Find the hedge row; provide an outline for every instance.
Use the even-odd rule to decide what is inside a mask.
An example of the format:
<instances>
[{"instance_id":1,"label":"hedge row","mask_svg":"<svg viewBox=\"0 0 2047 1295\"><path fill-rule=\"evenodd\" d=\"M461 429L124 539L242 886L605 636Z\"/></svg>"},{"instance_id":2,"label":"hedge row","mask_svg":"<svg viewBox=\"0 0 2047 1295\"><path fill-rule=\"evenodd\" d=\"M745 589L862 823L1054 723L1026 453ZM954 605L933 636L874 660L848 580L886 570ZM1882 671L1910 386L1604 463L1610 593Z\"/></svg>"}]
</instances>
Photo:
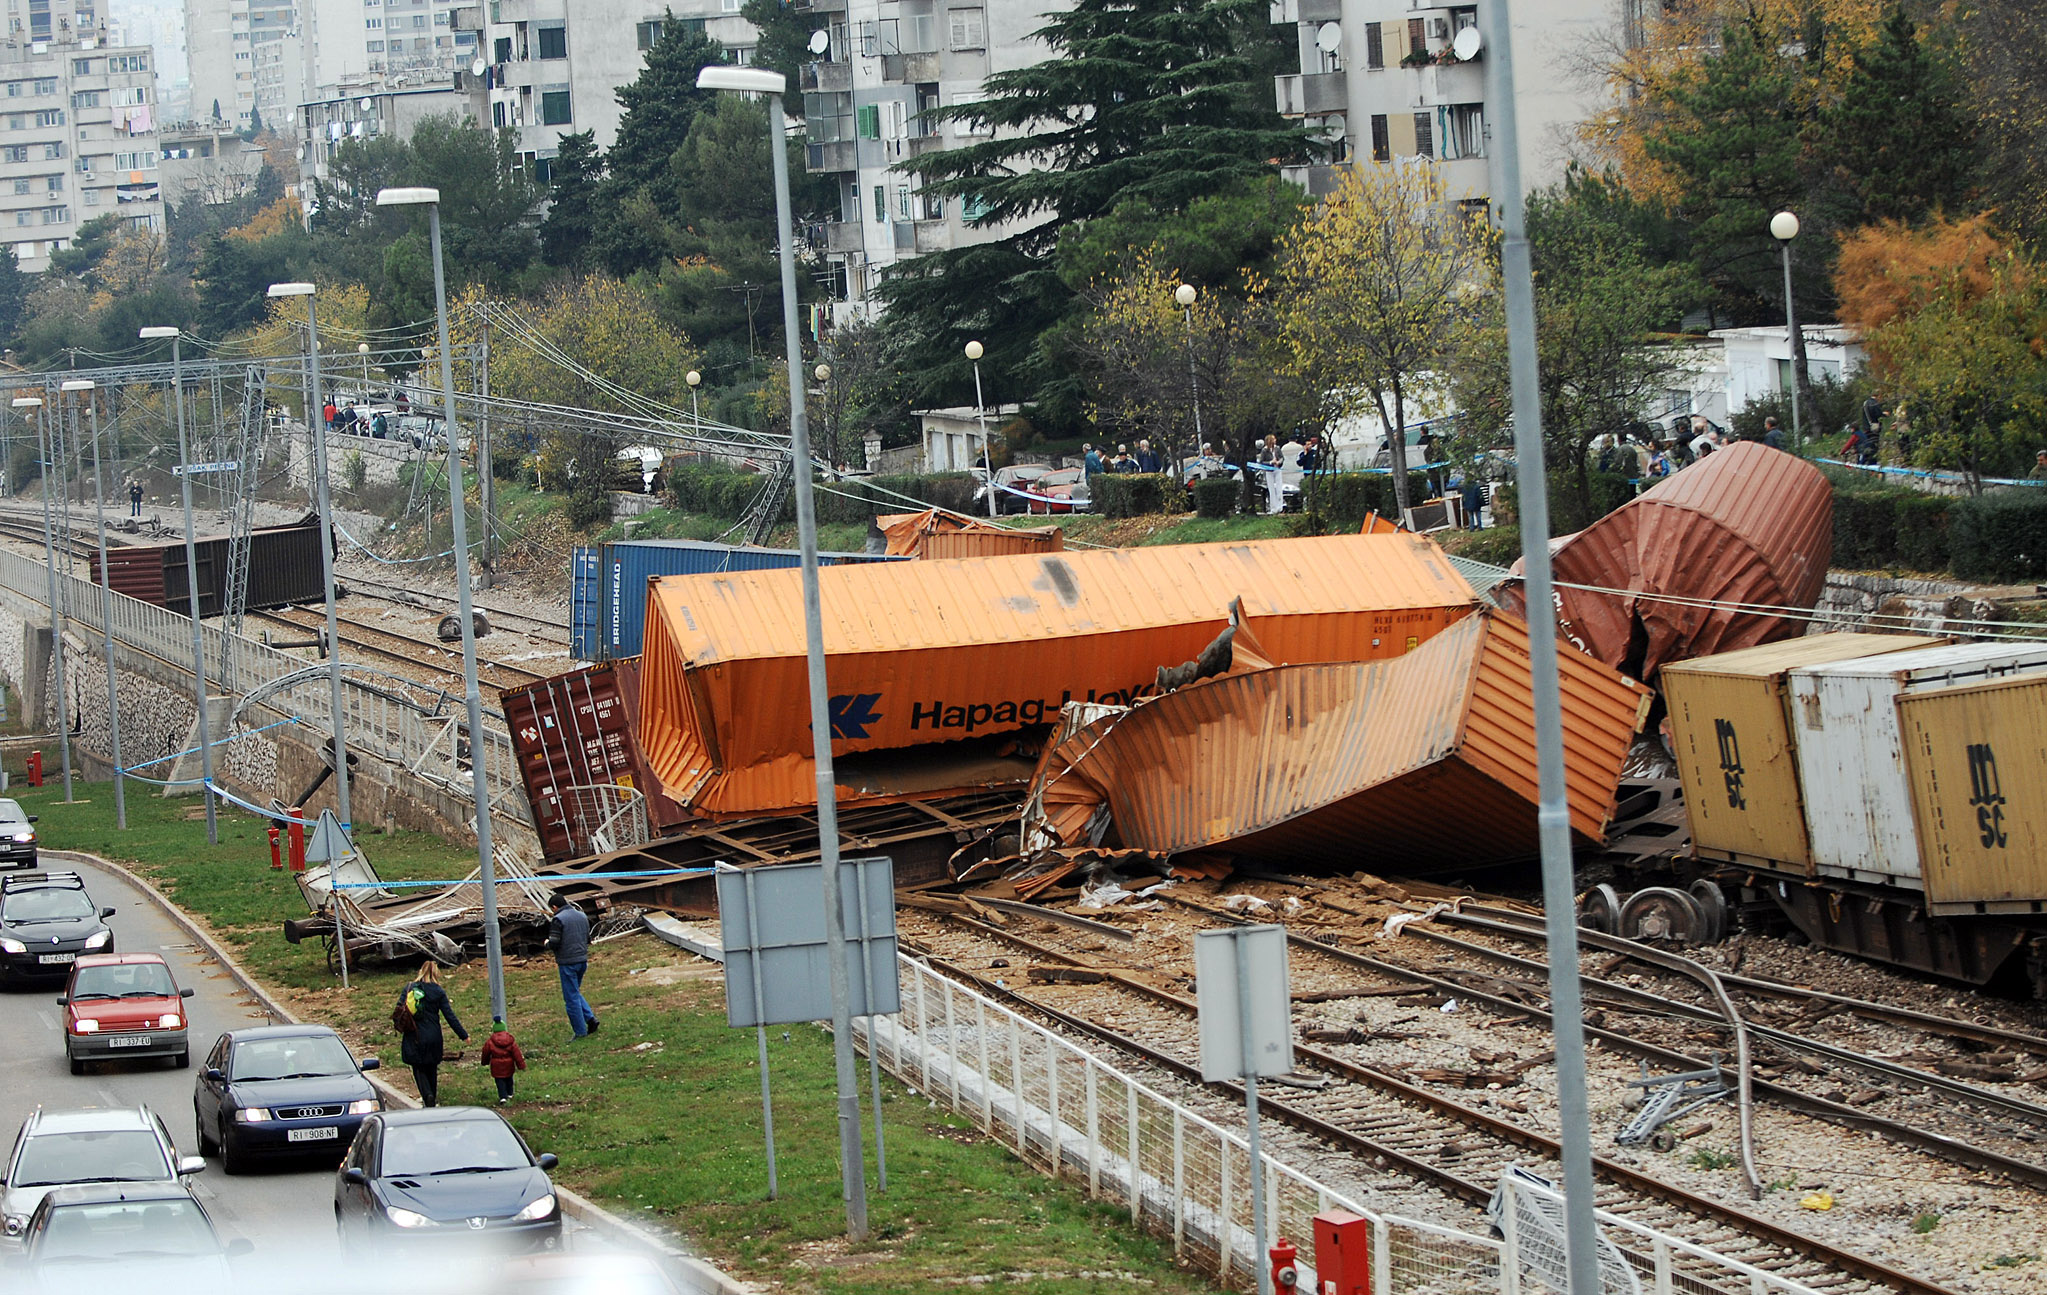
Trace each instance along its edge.
<instances>
[{"instance_id":1,"label":"hedge row","mask_svg":"<svg viewBox=\"0 0 2047 1295\"><path fill-rule=\"evenodd\" d=\"M1179 506L1181 497L1172 474L1097 473L1088 478L1094 510L1108 518L1125 518L1166 512Z\"/></svg>"},{"instance_id":2,"label":"hedge row","mask_svg":"<svg viewBox=\"0 0 2047 1295\"><path fill-rule=\"evenodd\" d=\"M1398 521L1400 514L1395 499L1394 482L1390 473L1318 473L1303 477L1303 510L1333 522L1360 524L1371 512ZM1410 500L1419 501L1429 496L1427 473L1409 472Z\"/></svg>"},{"instance_id":3,"label":"hedge row","mask_svg":"<svg viewBox=\"0 0 2047 1295\"><path fill-rule=\"evenodd\" d=\"M1951 564L1950 519L1956 505L1965 501L1926 494L1909 488L1873 486L1859 482L1846 486L1836 481L1833 502L1833 548L1832 565L1852 569L1906 568L1921 571L1946 570Z\"/></svg>"},{"instance_id":4,"label":"hedge row","mask_svg":"<svg viewBox=\"0 0 2047 1295\"><path fill-rule=\"evenodd\" d=\"M819 522L861 523L878 514L908 511L918 506L904 499L959 512L973 512L978 478L966 472L925 475L889 475L819 486L814 494ZM669 478L669 492L678 510L732 520L741 518L771 478L767 475L704 467L677 467ZM779 522L794 522L793 494L783 498Z\"/></svg>"}]
</instances>

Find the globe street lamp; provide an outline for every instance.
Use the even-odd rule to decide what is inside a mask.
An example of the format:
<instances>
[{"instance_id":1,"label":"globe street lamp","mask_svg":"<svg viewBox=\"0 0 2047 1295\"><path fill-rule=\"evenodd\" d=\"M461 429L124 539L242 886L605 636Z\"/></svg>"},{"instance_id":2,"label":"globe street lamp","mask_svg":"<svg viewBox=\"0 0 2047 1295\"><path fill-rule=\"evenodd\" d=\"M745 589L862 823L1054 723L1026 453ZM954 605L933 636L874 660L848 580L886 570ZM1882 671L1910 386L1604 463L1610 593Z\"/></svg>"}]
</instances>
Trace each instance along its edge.
<instances>
[{"instance_id":1,"label":"globe street lamp","mask_svg":"<svg viewBox=\"0 0 2047 1295\"><path fill-rule=\"evenodd\" d=\"M441 232L438 212L439 190L432 188L386 188L378 192L376 202L379 207L425 206L427 210L436 299L437 333L451 497L451 521L463 659L466 715L470 749L470 774L477 835L488 978L494 1020L506 1020L507 1006L495 887L496 882L472 603L471 569L466 532L466 503L456 414ZM490 471L484 455L479 454L479 476Z\"/></svg>"},{"instance_id":2,"label":"globe street lamp","mask_svg":"<svg viewBox=\"0 0 2047 1295\"><path fill-rule=\"evenodd\" d=\"M79 392L90 421L93 451L95 497L99 551L101 602L107 678L109 726L109 752L113 767L113 786L117 828L126 828L124 782L119 727L119 701L113 639L113 608L104 502L104 475L102 467L93 380L81 379L64 382L59 390L66 393Z\"/></svg>"},{"instance_id":3,"label":"globe street lamp","mask_svg":"<svg viewBox=\"0 0 2047 1295\"><path fill-rule=\"evenodd\" d=\"M138 335L142 340L169 339L172 345L173 372L172 391L177 426L185 553L192 640L198 741L202 759L203 792L209 844L218 845L217 817L212 789L214 774L211 749L203 633L197 572L192 495L193 466L189 457L182 384L180 328L154 326L141 328Z\"/></svg>"},{"instance_id":4,"label":"globe street lamp","mask_svg":"<svg viewBox=\"0 0 2047 1295\"><path fill-rule=\"evenodd\" d=\"M1800 230L1800 222L1795 214L1788 210L1777 212L1769 222L1770 234L1779 241L1782 259L1787 336L1790 353L1791 377L1790 386L1794 449L1802 449L1797 366L1799 348L1799 336L1792 289L1790 247Z\"/></svg>"},{"instance_id":5,"label":"globe street lamp","mask_svg":"<svg viewBox=\"0 0 2047 1295\"><path fill-rule=\"evenodd\" d=\"M1203 438L1191 319L1191 307L1197 301L1198 292L1194 285L1182 282L1175 290L1174 299L1182 307L1185 324L1185 333L1196 448L1199 453Z\"/></svg>"},{"instance_id":6,"label":"globe street lamp","mask_svg":"<svg viewBox=\"0 0 2047 1295\"><path fill-rule=\"evenodd\" d=\"M55 668L60 755L66 804L72 802L72 774L68 696L64 658L65 621L55 559L52 526L51 471L56 465L43 399L35 397L14 398L11 405L27 418L30 408L36 411L43 483L43 522Z\"/></svg>"},{"instance_id":7,"label":"globe street lamp","mask_svg":"<svg viewBox=\"0 0 2047 1295\"><path fill-rule=\"evenodd\" d=\"M840 848L819 584L811 453L801 363L793 228L783 105L784 75L764 68L711 65L699 71L698 89L767 94L767 123L776 199L787 372L789 382L794 494L796 502L806 631L806 658L817 794L817 814L823 878L822 897L829 972L844 1201L850 1238L864 1241L868 1232L858 1086L853 1054L849 988L840 893Z\"/></svg>"},{"instance_id":8,"label":"globe street lamp","mask_svg":"<svg viewBox=\"0 0 2047 1295\"><path fill-rule=\"evenodd\" d=\"M273 299L303 297L307 300L308 322L307 384L305 390L305 419L313 438L315 498L320 527L334 768L338 814L345 827L353 823L343 717L344 709L333 556L333 522L329 487L326 430L320 386L319 357L314 283L297 282L270 284L266 294ZM339 951L346 984L345 947Z\"/></svg>"},{"instance_id":9,"label":"globe street lamp","mask_svg":"<svg viewBox=\"0 0 2047 1295\"><path fill-rule=\"evenodd\" d=\"M985 353L982 343L977 340L970 340L965 344L964 353L973 365L976 395L976 407L982 443L982 458L987 477L987 488L990 518L997 517L996 486L979 366L979 361Z\"/></svg>"},{"instance_id":10,"label":"globe street lamp","mask_svg":"<svg viewBox=\"0 0 2047 1295\"><path fill-rule=\"evenodd\" d=\"M365 404L369 403L369 392L370 388L368 356L371 349L367 342L359 342L356 348L362 364L362 389L359 397Z\"/></svg>"},{"instance_id":11,"label":"globe street lamp","mask_svg":"<svg viewBox=\"0 0 2047 1295\"><path fill-rule=\"evenodd\" d=\"M698 389L703 379L702 375L698 370L692 369L685 374L685 381L690 390L692 401L692 420L696 434L701 438L702 428L698 403Z\"/></svg>"}]
</instances>

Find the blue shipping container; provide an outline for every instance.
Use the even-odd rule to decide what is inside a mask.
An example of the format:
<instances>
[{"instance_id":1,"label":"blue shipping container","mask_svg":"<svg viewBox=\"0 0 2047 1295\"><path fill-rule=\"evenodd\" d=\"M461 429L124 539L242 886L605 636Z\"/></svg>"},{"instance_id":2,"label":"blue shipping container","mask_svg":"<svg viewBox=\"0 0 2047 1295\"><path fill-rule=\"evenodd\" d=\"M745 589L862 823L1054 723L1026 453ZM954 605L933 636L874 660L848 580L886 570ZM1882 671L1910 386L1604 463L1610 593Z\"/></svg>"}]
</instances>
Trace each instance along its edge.
<instances>
[{"instance_id":1,"label":"blue shipping container","mask_svg":"<svg viewBox=\"0 0 2047 1295\"><path fill-rule=\"evenodd\" d=\"M616 541L575 550L572 559L572 649L580 660L600 661L636 656L642 649L648 579L660 576L794 568L802 561L798 551L734 546L687 540ZM821 552L820 565L906 560L862 553Z\"/></svg>"}]
</instances>

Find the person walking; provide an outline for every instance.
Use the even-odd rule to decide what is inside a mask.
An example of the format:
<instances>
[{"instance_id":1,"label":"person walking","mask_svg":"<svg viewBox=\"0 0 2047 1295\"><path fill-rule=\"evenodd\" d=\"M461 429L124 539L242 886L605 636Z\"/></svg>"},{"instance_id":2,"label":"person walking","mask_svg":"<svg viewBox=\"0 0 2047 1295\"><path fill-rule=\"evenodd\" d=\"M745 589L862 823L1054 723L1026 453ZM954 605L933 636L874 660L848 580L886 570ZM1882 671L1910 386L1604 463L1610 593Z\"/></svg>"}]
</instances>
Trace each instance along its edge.
<instances>
[{"instance_id":1,"label":"person walking","mask_svg":"<svg viewBox=\"0 0 2047 1295\"><path fill-rule=\"evenodd\" d=\"M574 1038L580 1039L599 1030L600 1022L583 995L581 988L589 957L590 923L586 915L558 892L549 897L553 913L545 945L553 952L557 960L562 994Z\"/></svg>"},{"instance_id":2,"label":"person walking","mask_svg":"<svg viewBox=\"0 0 2047 1295\"><path fill-rule=\"evenodd\" d=\"M140 481L132 481L129 486L129 496L131 503L131 517L140 517L144 495L144 489Z\"/></svg>"},{"instance_id":3,"label":"person walking","mask_svg":"<svg viewBox=\"0 0 2047 1295\"><path fill-rule=\"evenodd\" d=\"M402 1033L401 1058L412 1070L422 1105L431 1108L438 1105L438 1069L444 1058L443 1018L460 1039L467 1041L468 1035L440 981L437 965L431 958L423 962L418 976L400 992L401 1010L410 1017L413 1028ZM401 1012L393 1012L403 1030Z\"/></svg>"},{"instance_id":4,"label":"person walking","mask_svg":"<svg viewBox=\"0 0 2047 1295\"><path fill-rule=\"evenodd\" d=\"M1093 445L1084 443L1082 447L1085 475L1094 475L1101 474L1105 467L1101 454Z\"/></svg>"},{"instance_id":5,"label":"person walking","mask_svg":"<svg viewBox=\"0 0 2047 1295\"><path fill-rule=\"evenodd\" d=\"M508 1104L514 1093L515 1072L526 1068L525 1058L515 1039L501 1019L493 1022L493 1030L481 1050L481 1062L488 1067L494 1080L500 1105Z\"/></svg>"}]
</instances>

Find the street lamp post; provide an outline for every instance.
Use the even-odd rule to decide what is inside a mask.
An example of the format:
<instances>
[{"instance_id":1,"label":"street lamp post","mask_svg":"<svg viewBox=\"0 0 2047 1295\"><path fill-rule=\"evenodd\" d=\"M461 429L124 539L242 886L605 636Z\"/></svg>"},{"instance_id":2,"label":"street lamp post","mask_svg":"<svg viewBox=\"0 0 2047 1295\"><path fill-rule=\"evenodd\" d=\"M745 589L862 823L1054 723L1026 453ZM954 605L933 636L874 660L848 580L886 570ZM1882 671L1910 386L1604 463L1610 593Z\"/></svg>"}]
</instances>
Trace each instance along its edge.
<instances>
[{"instance_id":1,"label":"street lamp post","mask_svg":"<svg viewBox=\"0 0 2047 1295\"><path fill-rule=\"evenodd\" d=\"M370 403L369 396L370 389L368 356L370 348L367 342L359 342L356 348L362 365L362 386L359 395L361 400L366 406Z\"/></svg>"},{"instance_id":2,"label":"street lamp post","mask_svg":"<svg viewBox=\"0 0 2047 1295\"><path fill-rule=\"evenodd\" d=\"M195 698L198 738L202 760L203 792L209 844L219 844L217 817L212 788L214 778L207 693L203 625L201 617L192 496L192 466L189 454L182 386L181 330L175 327L143 327L138 336L145 340L168 338L172 344L173 371L172 396L175 407L178 438L186 568L192 636Z\"/></svg>"},{"instance_id":3,"label":"street lamp post","mask_svg":"<svg viewBox=\"0 0 2047 1295\"><path fill-rule=\"evenodd\" d=\"M439 210L438 188L388 188L379 191L376 201L379 207L425 206L427 211L436 298L437 336L450 483L452 535L463 659L466 717L470 751L470 776L477 834L488 979L494 1020L506 1020L507 1006L495 886L496 878L474 626L471 565L466 532L466 504L460 442L457 425ZM491 470L484 456L479 454L479 477Z\"/></svg>"},{"instance_id":4,"label":"street lamp post","mask_svg":"<svg viewBox=\"0 0 2047 1295\"><path fill-rule=\"evenodd\" d=\"M839 465L839 428L830 386L833 371L829 364L819 362L813 370L813 376L819 385L819 394L825 405L827 430L829 435L828 453L826 457L827 466L836 469Z\"/></svg>"},{"instance_id":5,"label":"street lamp post","mask_svg":"<svg viewBox=\"0 0 2047 1295\"><path fill-rule=\"evenodd\" d=\"M1198 291L1192 284L1182 283L1175 288L1174 299L1183 309L1191 400L1193 415L1195 448L1198 455L1203 441L1203 436L1191 317L1191 307L1197 301Z\"/></svg>"},{"instance_id":6,"label":"street lamp post","mask_svg":"<svg viewBox=\"0 0 2047 1295\"><path fill-rule=\"evenodd\" d=\"M699 89L766 94L770 150L776 195L787 371L789 380L792 451L806 630L806 655L823 883L822 896L829 971L843 1191L850 1239L861 1241L868 1233L858 1084L853 1051L849 986L840 895L840 848L818 572L817 541L811 457L801 360L790 192L783 107L784 76L764 68L714 65L701 69L696 83Z\"/></svg>"},{"instance_id":7,"label":"street lamp post","mask_svg":"<svg viewBox=\"0 0 2047 1295\"><path fill-rule=\"evenodd\" d=\"M698 403L698 389L702 381L702 375L698 370L692 369L686 373L685 380L690 390L692 402L692 422L695 433L701 438L702 428Z\"/></svg>"},{"instance_id":8,"label":"street lamp post","mask_svg":"<svg viewBox=\"0 0 2047 1295\"><path fill-rule=\"evenodd\" d=\"M306 297L308 312L308 377L305 392L305 418L313 437L315 498L320 527L332 729L332 745L339 817L345 826L353 824L343 716L344 708L333 555L333 522L329 487L326 430L321 399L314 283L272 283L267 294L270 298ZM345 949L341 961L346 974Z\"/></svg>"},{"instance_id":9,"label":"street lamp post","mask_svg":"<svg viewBox=\"0 0 2047 1295\"><path fill-rule=\"evenodd\" d=\"M1802 440L1797 367L1799 347L1799 336L1795 313L1791 274L1790 247L1800 230L1799 218L1787 209L1774 215L1769 224L1770 234L1779 241L1782 260L1785 309L1791 373L1790 390L1794 449L1802 450Z\"/></svg>"},{"instance_id":10,"label":"street lamp post","mask_svg":"<svg viewBox=\"0 0 2047 1295\"><path fill-rule=\"evenodd\" d=\"M36 411L43 486L43 521L57 699L57 710L61 764L66 803L72 802L72 771L68 706L68 690L64 654L65 621L55 559L52 526L51 472L56 465L44 402L40 397L23 397L12 400L13 407L26 413L31 408Z\"/></svg>"},{"instance_id":11,"label":"street lamp post","mask_svg":"<svg viewBox=\"0 0 2047 1295\"><path fill-rule=\"evenodd\" d=\"M109 752L113 767L113 787L117 829L126 828L124 783L119 727L119 703L112 623L113 609L104 500L104 482L93 380L79 379L62 383L60 391L80 393L87 412L92 440L101 592L101 602L108 694Z\"/></svg>"},{"instance_id":12,"label":"street lamp post","mask_svg":"<svg viewBox=\"0 0 2047 1295\"><path fill-rule=\"evenodd\" d=\"M977 415L982 442L983 462L987 477L988 511L991 518L997 517L995 473L992 462L992 450L987 426L979 365L979 361L985 353L983 345L979 340L970 340L965 344L964 353L972 364L975 382Z\"/></svg>"}]
</instances>

